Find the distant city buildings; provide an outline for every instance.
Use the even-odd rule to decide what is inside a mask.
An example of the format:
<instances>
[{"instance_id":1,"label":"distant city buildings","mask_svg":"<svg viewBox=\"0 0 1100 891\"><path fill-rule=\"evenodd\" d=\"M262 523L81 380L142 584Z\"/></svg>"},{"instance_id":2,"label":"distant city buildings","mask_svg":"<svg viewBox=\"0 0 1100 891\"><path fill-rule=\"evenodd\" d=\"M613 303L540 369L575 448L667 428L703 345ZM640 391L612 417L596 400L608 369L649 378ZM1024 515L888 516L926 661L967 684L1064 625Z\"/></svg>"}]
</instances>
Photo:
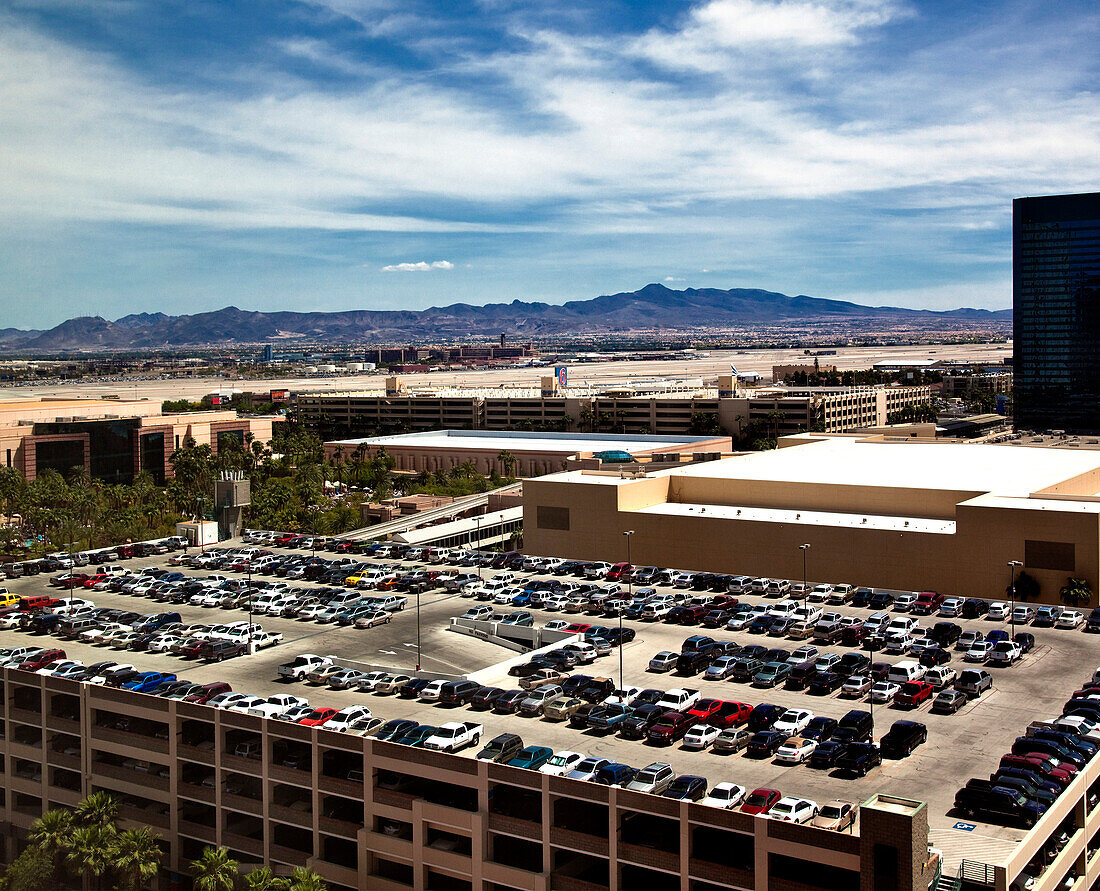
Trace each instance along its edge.
<instances>
[{"instance_id":1,"label":"distant city buildings","mask_svg":"<svg viewBox=\"0 0 1100 891\"><path fill-rule=\"evenodd\" d=\"M1021 198L1013 201L1013 253L1015 420L1017 428L1037 430L1063 429L1078 432L1100 432L1100 193Z\"/></svg>"},{"instance_id":2,"label":"distant city buildings","mask_svg":"<svg viewBox=\"0 0 1100 891\"><path fill-rule=\"evenodd\" d=\"M99 399L44 399L0 402L0 462L19 471L29 481L49 468L66 475L74 466L84 467L92 478L115 484L130 484L139 473L148 472L159 485L174 475L169 456L188 441L209 445L214 455L231 439L243 444L249 436L262 443L271 440L273 423L282 419L274 417L239 417L235 411L199 411L164 415L159 401Z\"/></svg>"}]
</instances>

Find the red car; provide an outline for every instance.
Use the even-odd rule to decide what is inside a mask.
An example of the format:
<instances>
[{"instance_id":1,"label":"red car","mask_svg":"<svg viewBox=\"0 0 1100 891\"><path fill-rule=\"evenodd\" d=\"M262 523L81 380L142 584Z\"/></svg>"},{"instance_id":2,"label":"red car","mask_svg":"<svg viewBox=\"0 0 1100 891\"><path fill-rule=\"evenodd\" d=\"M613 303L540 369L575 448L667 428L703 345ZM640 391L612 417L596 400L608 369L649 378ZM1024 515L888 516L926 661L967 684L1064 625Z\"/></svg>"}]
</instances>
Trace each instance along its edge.
<instances>
[{"instance_id":1,"label":"red car","mask_svg":"<svg viewBox=\"0 0 1100 891\"><path fill-rule=\"evenodd\" d=\"M321 726L337 714L337 709L329 707L314 708L315 709L307 715L300 719L297 723L306 726Z\"/></svg>"},{"instance_id":2,"label":"red car","mask_svg":"<svg viewBox=\"0 0 1100 891\"><path fill-rule=\"evenodd\" d=\"M753 707L742 702L723 701L719 710L711 714L706 722L712 725L723 729L744 724L750 717Z\"/></svg>"},{"instance_id":3,"label":"red car","mask_svg":"<svg viewBox=\"0 0 1100 891\"><path fill-rule=\"evenodd\" d=\"M934 689L931 684L923 681L913 681L902 684L894 699L894 703L900 706L915 708L928 699L933 695Z\"/></svg>"},{"instance_id":4,"label":"red car","mask_svg":"<svg viewBox=\"0 0 1100 891\"><path fill-rule=\"evenodd\" d=\"M571 623L563 629L564 632L572 634L583 634L595 626L583 623Z\"/></svg>"},{"instance_id":5,"label":"red car","mask_svg":"<svg viewBox=\"0 0 1100 891\"><path fill-rule=\"evenodd\" d=\"M934 592L923 592L917 595L917 599L910 612L915 615L929 615L937 610L945 599L945 595Z\"/></svg>"},{"instance_id":6,"label":"red car","mask_svg":"<svg viewBox=\"0 0 1100 891\"><path fill-rule=\"evenodd\" d=\"M111 577L103 573L89 576L83 582L83 587L89 589L99 582L108 581Z\"/></svg>"},{"instance_id":7,"label":"red car","mask_svg":"<svg viewBox=\"0 0 1100 891\"><path fill-rule=\"evenodd\" d=\"M720 699L701 699L691 708L685 714L695 717L698 722L708 722L710 718L720 710L724 704Z\"/></svg>"},{"instance_id":8,"label":"red car","mask_svg":"<svg viewBox=\"0 0 1100 891\"><path fill-rule=\"evenodd\" d=\"M66 658L66 654L64 650L60 649L49 649L33 656L17 665L19 669L27 671L35 671L47 667L55 662L59 661Z\"/></svg>"},{"instance_id":9,"label":"red car","mask_svg":"<svg viewBox=\"0 0 1100 891\"><path fill-rule=\"evenodd\" d=\"M606 581L625 581L632 576L634 568L630 563L616 563L611 567L606 576Z\"/></svg>"},{"instance_id":10,"label":"red car","mask_svg":"<svg viewBox=\"0 0 1100 891\"><path fill-rule=\"evenodd\" d=\"M723 594L719 594L711 599L708 605L710 609L726 608L734 605L738 603L738 598L731 595Z\"/></svg>"},{"instance_id":11,"label":"red car","mask_svg":"<svg viewBox=\"0 0 1100 891\"><path fill-rule=\"evenodd\" d=\"M688 714L674 711L670 711L663 714L647 731L647 740L652 743L667 744L682 739L688 730L699 721Z\"/></svg>"},{"instance_id":12,"label":"red car","mask_svg":"<svg viewBox=\"0 0 1100 891\"><path fill-rule=\"evenodd\" d=\"M759 788L752 791L746 798L740 809L741 813L752 814L764 814L770 811L782 797L781 793L777 790L768 788Z\"/></svg>"},{"instance_id":13,"label":"red car","mask_svg":"<svg viewBox=\"0 0 1100 891\"><path fill-rule=\"evenodd\" d=\"M230 684L225 682L212 682L204 685L200 691L191 694L185 697L183 701L193 703L204 704L218 694L232 692L232 688Z\"/></svg>"},{"instance_id":14,"label":"red car","mask_svg":"<svg viewBox=\"0 0 1100 891\"><path fill-rule=\"evenodd\" d=\"M1013 767L1028 770L1037 770L1064 788L1074 779L1076 772L1076 766L1066 763L1062 763L1054 767L1049 756L1034 753L1025 755L1014 755L1008 754L1001 757L999 768Z\"/></svg>"}]
</instances>

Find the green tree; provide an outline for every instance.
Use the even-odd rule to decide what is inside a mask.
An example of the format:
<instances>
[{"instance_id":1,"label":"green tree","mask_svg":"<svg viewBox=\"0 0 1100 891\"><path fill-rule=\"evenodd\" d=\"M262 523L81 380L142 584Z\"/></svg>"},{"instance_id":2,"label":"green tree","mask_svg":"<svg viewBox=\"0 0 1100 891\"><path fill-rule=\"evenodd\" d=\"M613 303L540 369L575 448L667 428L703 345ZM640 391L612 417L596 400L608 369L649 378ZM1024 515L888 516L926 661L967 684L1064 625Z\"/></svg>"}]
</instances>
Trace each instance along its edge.
<instances>
[{"instance_id":1,"label":"green tree","mask_svg":"<svg viewBox=\"0 0 1100 891\"><path fill-rule=\"evenodd\" d=\"M504 471L504 475L511 478L515 477L515 471L518 461L515 455L507 450L502 450L498 455L496 459Z\"/></svg>"},{"instance_id":2,"label":"green tree","mask_svg":"<svg viewBox=\"0 0 1100 891\"><path fill-rule=\"evenodd\" d=\"M206 848L197 860L191 863L193 874L193 885L196 891L233 891L239 874L239 863L231 857L225 848Z\"/></svg>"},{"instance_id":3,"label":"green tree","mask_svg":"<svg viewBox=\"0 0 1100 891\"><path fill-rule=\"evenodd\" d=\"M159 872L163 855L158 836L146 827L121 831L117 836L114 868L121 877L120 888L126 891L138 891Z\"/></svg>"},{"instance_id":4,"label":"green tree","mask_svg":"<svg viewBox=\"0 0 1100 891\"><path fill-rule=\"evenodd\" d=\"M305 867L298 866L294 868L289 885L290 891L327 891L327 885L316 873Z\"/></svg>"},{"instance_id":5,"label":"green tree","mask_svg":"<svg viewBox=\"0 0 1100 891\"><path fill-rule=\"evenodd\" d=\"M1093 592L1087 580L1075 577L1069 577L1066 583L1060 590L1059 594L1062 601L1072 607L1078 607L1086 605L1091 601Z\"/></svg>"},{"instance_id":6,"label":"green tree","mask_svg":"<svg viewBox=\"0 0 1100 891\"><path fill-rule=\"evenodd\" d=\"M275 876L268 867L260 867L252 870L244 876L244 888L248 891L287 891L289 884L288 880Z\"/></svg>"},{"instance_id":7,"label":"green tree","mask_svg":"<svg viewBox=\"0 0 1100 891\"><path fill-rule=\"evenodd\" d=\"M65 860L74 825L72 812L65 809L50 809L33 823L28 834L29 841L41 851L43 855L49 858L52 865L51 872L54 887L60 887L65 871Z\"/></svg>"},{"instance_id":8,"label":"green tree","mask_svg":"<svg viewBox=\"0 0 1100 891\"><path fill-rule=\"evenodd\" d=\"M73 830L66 860L69 866L86 878L95 880L96 888L103 888L103 877L113 869L115 863L117 832L113 824L95 824L79 826Z\"/></svg>"},{"instance_id":9,"label":"green tree","mask_svg":"<svg viewBox=\"0 0 1100 891\"><path fill-rule=\"evenodd\" d=\"M17 858L8 866L0 883L3 891L40 891L44 888L59 887L51 857L38 846L32 844L25 848Z\"/></svg>"},{"instance_id":10,"label":"green tree","mask_svg":"<svg viewBox=\"0 0 1100 891\"><path fill-rule=\"evenodd\" d=\"M76 821L82 826L91 826L95 825L104 826L113 825L117 818L118 810L118 802L109 792L100 791L94 792L78 803L75 812Z\"/></svg>"}]
</instances>

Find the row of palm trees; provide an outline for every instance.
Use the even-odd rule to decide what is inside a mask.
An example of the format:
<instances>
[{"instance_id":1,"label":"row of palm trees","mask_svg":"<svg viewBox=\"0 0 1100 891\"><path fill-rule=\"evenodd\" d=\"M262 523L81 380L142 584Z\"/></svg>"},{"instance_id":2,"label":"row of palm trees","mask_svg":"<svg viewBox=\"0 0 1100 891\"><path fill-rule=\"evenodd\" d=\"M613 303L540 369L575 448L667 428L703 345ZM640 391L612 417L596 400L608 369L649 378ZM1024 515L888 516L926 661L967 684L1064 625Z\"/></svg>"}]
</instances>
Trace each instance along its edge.
<instances>
[{"instance_id":1,"label":"row of palm trees","mask_svg":"<svg viewBox=\"0 0 1100 891\"><path fill-rule=\"evenodd\" d=\"M99 891L107 887L120 891L139 891L156 877L161 868L164 854L159 836L147 827L121 830L117 827L118 802L110 793L99 791L91 794L71 809L51 809L34 822L28 834L29 845L0 878L0 891L59 891L85 879ZM327 885L311 870L297 866L290 877L277 877L266 866L242 873L238 862L223 848L206 848L198 859L190 863L194 888L198 891L325 891Z\"/></svg>"}]
</instances>

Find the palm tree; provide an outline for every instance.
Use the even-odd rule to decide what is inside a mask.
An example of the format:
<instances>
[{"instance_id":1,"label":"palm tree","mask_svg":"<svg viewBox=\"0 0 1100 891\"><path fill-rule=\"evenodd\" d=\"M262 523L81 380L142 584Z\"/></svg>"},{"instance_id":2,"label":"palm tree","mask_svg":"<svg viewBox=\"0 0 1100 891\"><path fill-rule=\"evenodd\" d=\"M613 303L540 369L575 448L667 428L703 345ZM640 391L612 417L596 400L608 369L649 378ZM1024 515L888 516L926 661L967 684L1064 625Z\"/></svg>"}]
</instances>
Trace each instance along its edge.
<instances>
[{"instance_id":1,"label":"palm tree","mask_svg":"<svg viewBox=\"0 0 1100 891\"><path fill-rule=\"evenodd\" d=\"M1066 584L1060 590L1060 597L1064 603L1072 607L1078 607L1088 604L1092 597L1092 590L1088 581L1081 578L1069 577Z\"/></svg>"},{"instance_id":2,"label":"palm tree","mask_svg":"<svg viewBox=\"0 0 1100 891\"><path fill-rule=\"evenodd\" d=\"M160 845L159 836L146 827L135 829L128 829L118 834L116 843L115 868L121 877L120 887L132 891L140 891L149 880L156 876L160 868L163 854Z\"/></svg>"},{"instance_id":3,"label":"palm tree","mask_svg":"<svg viewBox=\"0 0 1100 891\"><path fill-rule=\"evenodd\" d=\"M67 859L68 864L85 877L96 879L97 888L102 888L103 876L115 866L117 831L113 825L93 824L76 828L72 833Z\"/></svg>"},{"instance_id":4,"label":"palm tree","mask_svg":"<svg viewBox=\"0 0 1100 891\"><path fill-rule=\"evenodd\" d=\"M502 467L506 477L514 477L517 460L516 456L508 450L502 450L497 457L497 461Z\"/></svg>"},{"instance_id":5,"label":"palm tree","mask_svg":"<svg viewBox=\"0 0 1100 891\"><path fill-rule=\"evenodd\" d=\"M252 870L244 876L244 888L248 891L286 891L289 887L289 881L275 876L268 867L261 867Z\"/></svg>"},{"instance_id":6,"label":"palm tree","mask_svg":"<svg viewBox=\"0 0 1100 891\"><path fill-rule=\"evenodd\" d=\"M40 848L53 864L54 880L55 886L60 886L63 877L65 856L71 841L73 829L73 816L71 811L64 809L50 809L32 824L28 836L30 842Z\"/></svg>"},{"instance_id":7,"label":"palm tree","mask_svg":"<svg viewBox=\"0 0 1100 891\"><path fill-rule=\"evenodd\" d=\"M196 891L233 891L239 872L239 863L230 857L226 848L206 848L198 860L192 862L191 867L194 873L193 885Z\"/></svg>"},{"instance_id":8,"label":"palm tree","mask_svg":"<svg viewBox=\"0 0 1100 891\"><path fill-rule=\"evenodd\" d=\"M117 817L118 811L118 802L110 793L103 791L94 792L78 803L75 810L77 821L81 826L102 826L113 825Z\"/></svg>"},{"instance_id":9,"label":"palm tree","mask_svg":"<svg viewBox=\"0 0 1100 891\"><path fill-rule=\"evenodd\" d=\"M327 886L321 877L308 868L299 866L294 868L289 885L290 891L327 891Z\"/></svg>"}]
</instances>

